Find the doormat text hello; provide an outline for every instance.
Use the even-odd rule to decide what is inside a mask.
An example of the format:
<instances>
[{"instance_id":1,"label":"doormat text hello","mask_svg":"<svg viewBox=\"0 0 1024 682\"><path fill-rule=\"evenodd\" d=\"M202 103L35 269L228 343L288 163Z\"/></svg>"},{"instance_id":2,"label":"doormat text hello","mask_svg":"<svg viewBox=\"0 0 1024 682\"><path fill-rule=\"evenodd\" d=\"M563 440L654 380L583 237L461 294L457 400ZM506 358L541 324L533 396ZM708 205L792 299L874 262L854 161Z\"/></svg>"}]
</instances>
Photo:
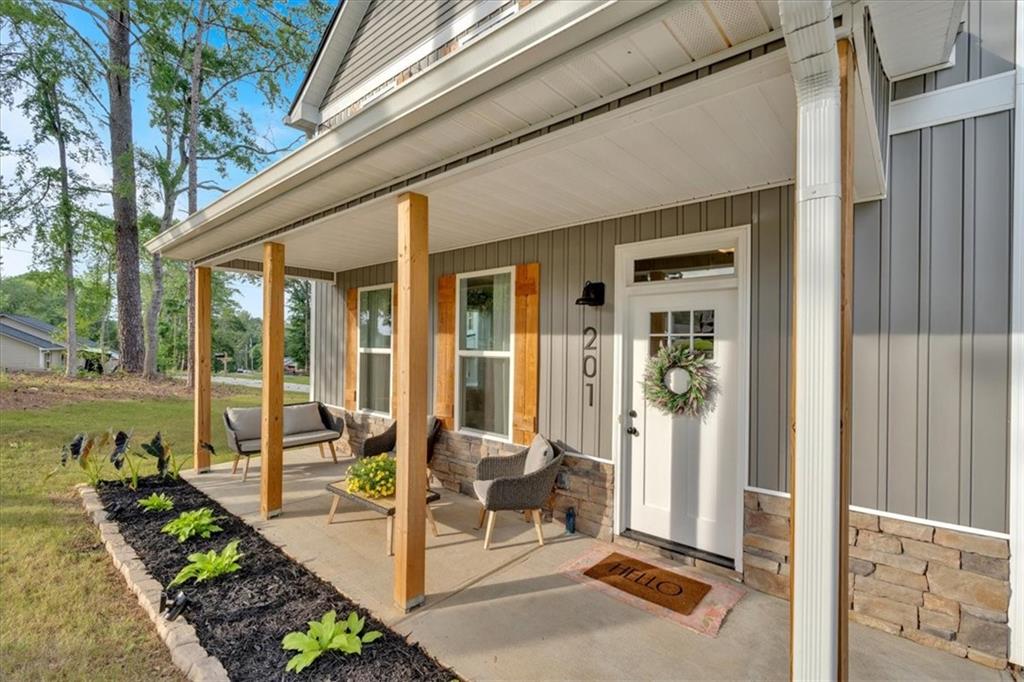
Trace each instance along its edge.
<instances>
[{"instance_id":1,"label":"doormat text hello","mask_svg":"<svg viewBox=\"0 0 1024 682\"><path fill-rule=\"evenodd\" d=\"M658 567L620 553L613 553L583 573L588 577L600 581L634 596L684 615L689 615L712 588L707 584Z\"/></svg>"}]
</instances>

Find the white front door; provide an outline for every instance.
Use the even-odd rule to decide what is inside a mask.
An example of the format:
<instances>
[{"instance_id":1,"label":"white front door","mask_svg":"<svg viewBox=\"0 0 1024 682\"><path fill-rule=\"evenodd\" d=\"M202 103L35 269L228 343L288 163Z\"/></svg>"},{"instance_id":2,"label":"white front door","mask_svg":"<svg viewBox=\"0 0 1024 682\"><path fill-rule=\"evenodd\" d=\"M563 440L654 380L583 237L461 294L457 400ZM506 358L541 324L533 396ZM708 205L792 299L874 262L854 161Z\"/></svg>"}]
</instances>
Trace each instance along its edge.
<instances>
[{"instance_id":1,"label":"white front door","mask_svg":"<svg viewBox=\"0 0 1024 682\"><path fill-rule=\"evenodd\" d=\"M626 296L624 379L630 384L624 395L623 425L629 435L624 438L624 459L629 477L626 528L728 558L736 558L738 495L737 472L741 433L740 386L741 360L738 287L718 285L704 290L689 286L673 292L663 287L632 287ZM710 354L716 366L719 391L716 407L705 419L667 414L646 402L641 387L647 361L662 345L680 343Z\"/></svg>"}]
</instances>

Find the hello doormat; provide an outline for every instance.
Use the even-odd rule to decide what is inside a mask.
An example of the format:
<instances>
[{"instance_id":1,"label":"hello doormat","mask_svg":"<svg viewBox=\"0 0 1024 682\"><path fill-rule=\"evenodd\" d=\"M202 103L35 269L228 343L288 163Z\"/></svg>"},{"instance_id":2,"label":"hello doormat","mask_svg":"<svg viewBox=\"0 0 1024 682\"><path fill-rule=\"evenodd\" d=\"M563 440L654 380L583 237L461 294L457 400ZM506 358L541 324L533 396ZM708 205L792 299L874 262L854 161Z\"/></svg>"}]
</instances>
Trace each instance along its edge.
<instances>
[{"instance_id":1,"label":"hello doormat","mask_svg":"<svg viewBox=\"0 0 1024 682\"><path fill-rule=\"evenodd\" d=\"M616 552L611 554L584 572L587 577L600 581L634 596L684 615L689 615L712 588L707 583L692 579L625 555Z\"/></svg>"},{"instance_id":2,"label":"hello doormat","mask_svg":"<svg viewBox=\"0 0 1024 682\"><path fill-rule=\"evenodd\" d=\"M728 614L747 592L740 584L694 568L617 547L602 543L594 546L578 558L562 566L560 573L611 598L683 626L700 634L713 637L717 635Z\"/></svg>"}]
</instances>

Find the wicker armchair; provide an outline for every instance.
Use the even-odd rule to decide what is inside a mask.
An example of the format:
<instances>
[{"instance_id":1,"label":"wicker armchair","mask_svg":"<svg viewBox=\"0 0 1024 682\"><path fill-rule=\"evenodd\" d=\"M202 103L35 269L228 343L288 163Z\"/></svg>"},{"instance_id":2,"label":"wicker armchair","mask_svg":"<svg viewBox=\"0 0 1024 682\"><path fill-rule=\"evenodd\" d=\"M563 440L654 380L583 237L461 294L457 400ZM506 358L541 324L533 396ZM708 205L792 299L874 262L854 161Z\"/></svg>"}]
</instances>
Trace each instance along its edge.
<instances>
[{"instance_id":1,"label":"wicker armchair","mask_svg":"<svg viewBox=\"0 0 1024 682\"><path fill-rule=\"evenodd\" d=\"M358 457L367 457L394 452L396 447L397 437L397 421L393 421L387 430L378 435L367 438L362 445ZM430 467L434 452L434 446L442 426L441 421L432 415L427 418L427 465L428 487L432 474Z\"/></svg>"},{"instance_id":2,"label":"wicker armchair","mask_svg":"<svg viewBox=\"0 0 1024 682\"><path fill-rule=\"evenodd\" d=\"M522 510L532 515L540 546L544 544L541 523L541 509L547 500L555 483L556 476L564 458L564 453L561 448L538 435L530 447L510 456L485 457L478 462L474 490L482 506L478 528L482 527L486 515L485 549L489 549L497 512L505 510Z\"/></svg>"}]
</instances>

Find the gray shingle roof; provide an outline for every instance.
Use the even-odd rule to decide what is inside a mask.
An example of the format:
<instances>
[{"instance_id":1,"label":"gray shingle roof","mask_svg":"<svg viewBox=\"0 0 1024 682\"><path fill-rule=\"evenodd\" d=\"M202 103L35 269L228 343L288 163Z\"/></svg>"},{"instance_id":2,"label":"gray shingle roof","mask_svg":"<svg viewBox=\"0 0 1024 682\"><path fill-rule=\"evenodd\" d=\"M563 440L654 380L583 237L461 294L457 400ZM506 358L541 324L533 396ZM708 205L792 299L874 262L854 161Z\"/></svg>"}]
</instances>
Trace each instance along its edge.
<instances>
[{"instance_id":1,"label":"gray shingle roof","mask_svg":"<svg viewBox=\"0 0 1024 682\"><path fill-rule=\"evenodd\" d=\"M57 327L36 318L9 313L0 313L0 326L5 328L5 334L14 338L19 338L23 341L34 344L42 348L51 349L61 349L65 348L64 344L26 333L2 323L3 318L7 318L38 330L47 336L57 332ZM99 344L95 341L84 337L78 339L78 350L91 350L95 352L99 349ZM107 348L107 353L116 358L118 353ZM27 338L22 338L6 331L7 330L20 333ZM28 338L37 340L29 342Z\"/></svg>"},{"instance_id":2,"label":"gray shingle roof","mask_svg":"<svg viewBox=\"0 0 1024 682\"><path fill-rule=\"evenodd\" d=\"M23 331L0 322L0 334L35 346L43 350L52 350L63 349L64 346L47 339L29 334Z\"/></svg>"}]
</instances>

